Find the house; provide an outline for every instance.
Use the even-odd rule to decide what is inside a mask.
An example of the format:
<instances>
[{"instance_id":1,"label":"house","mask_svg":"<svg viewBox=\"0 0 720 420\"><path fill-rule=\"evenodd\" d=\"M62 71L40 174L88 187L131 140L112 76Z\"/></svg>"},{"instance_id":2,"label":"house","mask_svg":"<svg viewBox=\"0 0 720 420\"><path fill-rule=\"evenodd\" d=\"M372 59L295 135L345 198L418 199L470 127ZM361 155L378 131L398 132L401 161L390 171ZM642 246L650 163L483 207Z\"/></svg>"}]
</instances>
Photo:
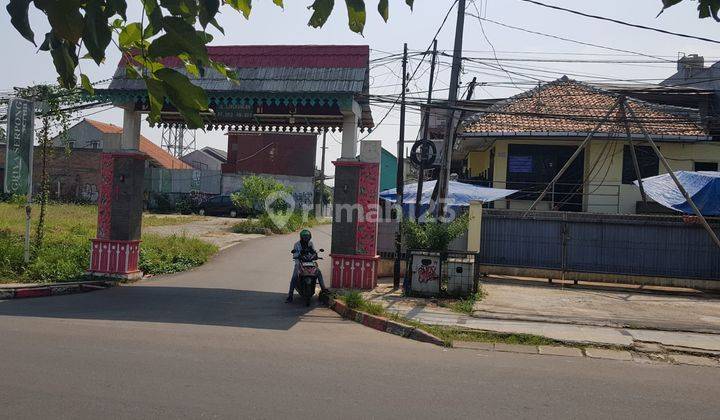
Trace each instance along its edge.
<instances>
[{"instance_id":1,"label":"house","mask_svg":"<svg viewBox=\"0 0 720 420\"><path fill-rule=\"evenodd\" d=\"M242 186L242 181L245 176L253 174L271 177L292 188L294 198L297 204L304 205L313 205L314 199L315 164L317 144L317 134L287 133L271 133L229 132L228 137L228 154L227 163L222 164L222 194L228 194L239 190Z\"/></svg>"},{"instance_id":2,"label":"house","mask_svg":"<svg viewBox=\"0 0 720 420\"><path fill-rule=\"evenodd\" d=\"M620 96L616 91L586 84L564 77L511 98L499 102L463 121L453 156L453 172L460 174L462 180L496 187L521 190L507 200L496 202L495 208L527 209L577 149L579 144L594 130ZM538 210L558 210L629 214L648 208L634 182L637 178L624 123L626 119L616 110L605 123L599 125L593 139L538 206ZM713 140L713 132L700 109L653 103L629 97L627 103L675 170L704 170L716 168L720 159L720 143ZM629 130L635 147L640 173L643 178L665 172L653 150L646 143L641 129L630 119Z\"/></svg>"},{"instance_id":3,"label":"house","mask_svg":"<svg viewBox=\"0 0 720 420\"><path fill-rule=\"evenodd\" d=\"M227 152L207 146L201 149L195 150L181 157L180 159L194 168L198 170L207 170L220 171L222 164L227 163Z\"/></svg>"},{"instance_id":4,"label":"house","mask_svg":"<svg viewBox=\"0 0 720 420\"><path fill-rule=\"evenodd\" d=\"M123 131L121 127L107 123L85 118L68 129L66 133L53 137L52 142L54 147L66 147L70 149L93 149L105 151L119 150L120 140ZM140 151L148 156L148 166L152 168L175 169L193 169L190 165L176 158L148 139L140 135Z\"/></svg>"}]
</instances>

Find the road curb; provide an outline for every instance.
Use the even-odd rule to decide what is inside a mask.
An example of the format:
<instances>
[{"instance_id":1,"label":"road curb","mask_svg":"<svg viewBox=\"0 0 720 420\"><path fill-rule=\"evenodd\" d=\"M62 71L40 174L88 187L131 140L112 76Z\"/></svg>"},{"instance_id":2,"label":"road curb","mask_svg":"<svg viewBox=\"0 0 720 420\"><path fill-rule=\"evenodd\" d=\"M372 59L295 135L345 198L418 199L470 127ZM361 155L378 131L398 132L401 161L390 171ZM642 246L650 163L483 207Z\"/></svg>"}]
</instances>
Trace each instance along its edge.
<instances>
[{"instance_id":1,"label":"road curb","mask_svg":"<svg viewBox=\"0 0 720 420\"><path fill-rule=\"evenodd\" d=\"M446 343L439 338L425 331L396 321L390 320L384 317L373 315L347 307L345 303L337 299L331 299L329 306L330 308L344 318L360 323L370 328L413 340L445 347Z\"/></svg>"},{"instance_id":2,"label":"road curb","mask_svg":"<svg viewBox=\"0 0 720 420\"><path fill-rule=\"evenodd\" d=\"M46 285L30 286L8 287L0 287L0 300L42 297L82 293L114 287L120 282L111 280L101 280L103 281L94 280L94 281L59 283Z\"/></svg>"}]
</instances>

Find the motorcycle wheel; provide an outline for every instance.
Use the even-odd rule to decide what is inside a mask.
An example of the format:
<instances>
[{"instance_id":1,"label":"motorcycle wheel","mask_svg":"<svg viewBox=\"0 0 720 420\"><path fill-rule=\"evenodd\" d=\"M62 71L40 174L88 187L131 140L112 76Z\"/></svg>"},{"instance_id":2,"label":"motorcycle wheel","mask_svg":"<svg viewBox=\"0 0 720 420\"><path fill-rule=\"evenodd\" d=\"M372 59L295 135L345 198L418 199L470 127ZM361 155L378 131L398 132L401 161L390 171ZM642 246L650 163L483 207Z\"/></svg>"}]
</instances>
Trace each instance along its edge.
<instances>
[{"instance_id":1,"label":"motorcycle wheel","mask_svg":"<svg viewBox=\"0 0 720 420\"><path fill-rule=\"evenodd\" d=\"M314 285L314 281L313 284L309 284L304 287L306 287L305 292L306 306L310 306L312 297L313 297L315 289Z\"/></svg>"}]
</instances>

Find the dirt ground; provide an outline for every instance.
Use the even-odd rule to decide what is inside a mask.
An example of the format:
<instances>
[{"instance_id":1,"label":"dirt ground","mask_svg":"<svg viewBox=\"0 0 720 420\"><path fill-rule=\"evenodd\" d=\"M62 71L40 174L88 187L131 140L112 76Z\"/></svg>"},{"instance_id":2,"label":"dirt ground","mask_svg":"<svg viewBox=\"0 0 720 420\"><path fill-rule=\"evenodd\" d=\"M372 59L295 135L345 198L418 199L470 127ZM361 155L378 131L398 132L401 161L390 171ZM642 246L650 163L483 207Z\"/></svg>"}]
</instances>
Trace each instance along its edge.
<instances>
[{"instance_id":1,"label":"dirt ground","mask_svg":"<svg viewBox=\"0 0 720 420\"><path fill-rule=\"evenodd\" d=\"M241 219L205 216L199 219L195 216L188 216L189 222L179 225L157 226L142 229L144 233L151 233L165 236L176 235L184 235L197 238L214 244L222 250L238 243L264 236L253 234L240 234L232 232L231 227ZM172 217L177 218L177 215L171 215Z\"/></svg>"},{"instance_id":2,"label":"dirt ground","mask_svg":"<svg viewBox=\"0 0 720 420\"><path fill-rule=\"evenodd\" d=\"M579 286L501 277L488 277L482 281L485 296L482 301L476 303L474 315L484 318L543 321L619 327L662 329L720 333L720 296L687 289L660 289L644 290L636 288L613 287L599 284L583 284Z\"/></svg>"}]
</instances>

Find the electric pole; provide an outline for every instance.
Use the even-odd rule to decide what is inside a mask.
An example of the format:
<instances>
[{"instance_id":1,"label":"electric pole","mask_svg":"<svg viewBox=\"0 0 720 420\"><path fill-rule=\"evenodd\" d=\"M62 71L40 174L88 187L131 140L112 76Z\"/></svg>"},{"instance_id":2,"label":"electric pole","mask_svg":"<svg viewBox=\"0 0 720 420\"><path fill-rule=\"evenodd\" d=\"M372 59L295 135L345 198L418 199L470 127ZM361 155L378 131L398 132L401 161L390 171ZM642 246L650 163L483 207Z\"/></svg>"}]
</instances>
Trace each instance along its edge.
<instances>
[{"instance_id":1,"label":"electric pole","mask_svg":"<svg viewBox=\"0 0 720 420\"><path fill-rule=\"evenodd\" d=\"M317 187L319 195L319 201L316 202L320 205L316 208L316 217L320 217L324 216L324 210L325 174L325 153L327 148L326 145L327 129L323 129L323 133L321 155L320 180L319 186ZM318 214L318 208L319 206L319 210L320 214Z\"/></svg>"},{"instance_id":2,"label":"electric pole","mask_svg":"<svg viewBox=\"0 0 720 420\"><path fill-rule=\"evenodd\" d=\"M426 112L424 116L422 140L429 140L429 128L431 109L436 60L437 54L437 38L433 42L433 48L431 65L430 70L427 104ZM424 163L427 158L427 149L423 148L421 152L421 156L418 175L418 182L415 209L415 220L417 221L420 217L422 194L424 178L425 165Z\"/></svg>"},{"instance_id":3,"label":"electric pole","mask_svg":"<svg viewBox=\"0 0 720 420\"><path fill-rule=\"evenodd\" d=\"M403 51L402 72L402 85L400 115L400 121L399 138L397 148L398 159L396 191L397 214L396 213L398 230L396 234L396 249L394 267L393 287L397 290L400 286L400 270L402 246L402 232L403 214L404 176L404 151L405 129L406 99L407 71L407 53L408 55L407 43L405 43Z\"/></svg>"},{"instance_id":4,"label":"electric pole","mask_svg":"<svg viewBox=\"0 0 720 420\"><path fill-rule=\"evenodd\" d=\"M438 198L435 203L435 216L439 218L445 216L445 202L447 198L449 186L449 182L455 134L455 128L458 118L454 109L457 103L457 97L462 57L464 22L465 14L466 0L458 0L458 6L455 39L448 102L448 116L445 140L443 150L443 160L436 187L437 194L433 194Z\"/></svg>"}]
</instances>

